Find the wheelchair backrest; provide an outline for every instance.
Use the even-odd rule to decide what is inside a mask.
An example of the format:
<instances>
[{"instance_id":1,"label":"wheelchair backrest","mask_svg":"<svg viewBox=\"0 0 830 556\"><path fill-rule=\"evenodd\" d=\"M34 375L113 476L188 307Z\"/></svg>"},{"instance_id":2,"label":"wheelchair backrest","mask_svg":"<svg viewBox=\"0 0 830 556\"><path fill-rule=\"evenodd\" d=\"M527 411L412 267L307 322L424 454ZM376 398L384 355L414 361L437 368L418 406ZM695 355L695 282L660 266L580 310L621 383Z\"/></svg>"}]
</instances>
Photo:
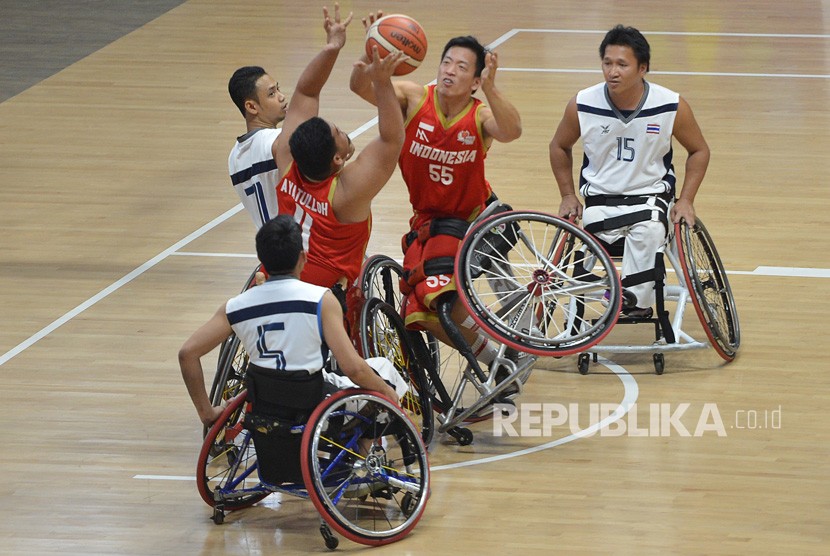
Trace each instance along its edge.
<instances>
[{"instance_id":1,"label":"wheelchair backrest","mask_svg":"<svg viewBox=\"0 0 830 556\"><path fill-rule=\"evenodd\" d=\"M311 374L304 372L288 372L265 369L254 365L249 365L246 375L247 400L252 404L252 414L272 416L290 420L296 420L304 414L306 419L323 398L323 375L321 371Z\"/></svg>"},{"instance_id":2,"label":"wheelchair backrest","mask_svg":"<svg viewBox=\"0 0 830 556\"><path fill-rule=\"evenodd\" d=\"M305 424L314 409L323 400L323 372L310 374L281 372L262 368L255 365L249 365L246 375L247 398L251 408L245 419L245 428L251 431L257 456L258 473L262 481L276 485L287 482L302 483L300 456L302 435L299 426Z\"/></svg>"}]
</instances>

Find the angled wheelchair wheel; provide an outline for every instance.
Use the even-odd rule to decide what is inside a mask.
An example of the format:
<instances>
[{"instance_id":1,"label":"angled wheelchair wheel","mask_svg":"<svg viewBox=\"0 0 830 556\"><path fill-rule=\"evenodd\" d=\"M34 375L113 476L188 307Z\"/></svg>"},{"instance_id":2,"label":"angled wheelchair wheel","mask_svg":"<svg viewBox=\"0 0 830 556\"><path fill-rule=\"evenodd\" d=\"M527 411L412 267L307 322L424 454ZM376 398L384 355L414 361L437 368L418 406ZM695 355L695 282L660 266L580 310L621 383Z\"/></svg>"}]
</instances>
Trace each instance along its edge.
<instances>
[{"instance_id":1,"label":"angled wheelchair wheel","mask_svg":"<svg viewBox=\"0 0 830 556\"><path fill-rule=\"evenodd\" d=\"M231 334L220 347L220 353L217 365L217 369L210 393L211 404L215 406L236 396L244 387L244 377L249 358L240 340L235 334Z\"/></svg>"},{"instance_id":2,"label":"angled wheelchair wheel","mask_svg":"<svg viewBox=\"0 0 830 556\"><path fill-rule=\"evenodd\" d=\"M225 510L236 510L250 506L266 497L269 493L258 488L260 483L256 468L257 461L253 441L249 432L243 426L247 393L243 391L231 400L223 413L210 429L203 442L197 465L197 486L202 499L213 508L220 503Z\"/></svg>"},{"instance_id":3,"label":"angled wheelchair wheel","mask_svg":"<svg viewBox=\"0 0 830 556\"><path fill-rule=\"evenodd\" d=\"M339 533L350 540L367 545L383 545L400 540L414 528L424 512L429 494L429 469L426 450L417 427L397 406L387 399L365 390L352 389L338 392L321 403L312 414L304 431L301 453L303 478L310 498L326 522Z\"/></svg>"},{"instance_id":4,"label":"angled wheelchair wheel","mask_svg":"<svg viewBox=\"0 0 830 556\"><path fill-rule=\"evenodd\" d=\"M365 299L370 299L374 297L381 299L399 311L402 304L402 296L399 285L403 270L400 264L390 257L383 255L372 255L365 260L362 269L359 284Z\"/></svg>"},{"instance_id":5,"label":"angled wheelchair wheel","mask_svg":"<svg viewBox=\"0 0 830 556\"><path fill-rule=\"evenodd\" d=\"M424 443L429 444L434 432L434 418L430 397L430 392L425 370L420 364L413 350L410 337L405 328L403 320L392 306L376 297L368 298L361 311L360 324L360 338L364 357L384 357L390 360L409 386L409 390L400 401L401 406L413 422L420 426Z\"/></svg>"},{"instance_id":6,"label":"angled wheelchair wheel","mask_svg":"<svg viewBox=\"0 0 830 556\"><path fill-rule=\"evenodd\" d=\"M694 307L709 339L716 352L726 361L733 361L740 346L740 326L733 296L726 273L711 237L701 221L698 217L695 226L690 227L684 223L675 225L678 252L686 284L690 292Z\"/></svg>"},{"instance_id":7,"label":"angled wheelchair wheel","mask_svg":"<svg viewBox=\"0 0 830 556\"><path fill-rule=\"evenodd\" d=\"M363 266L360 281L361 290L366 300L376 297L381 299L393 307L399 314L403 314L403 295L400 291L400 282L403 272L402 266L392 258L384 255L373 255L366 259ZM428 332L420 332L429 348L431 357L436 367L441 367L439 342Z\"/></svg>"},{"instance_id":8,"label":"angled wheelchair wheel","mask_svg":"<svg viewBox=\"0 0 830 556\"><path fill-rule=\"evenodd\" d=\"M617 321L621 304L621 288L616 268L605 250L592 236L572 223L545 213L522 211L510 211L487 218L470 230L462 243L456 260L455 275L460 298L473 318L485 332L516 350L540 356L562 356L584 351L605 337Z\"/></svg>"},{"instance_id":9,"label":"angled wheelchair wheel","mask_svg":"<svg viewBox=\"0 0 830 556\"><path fill-rule=\"evenodd\" d=\"M209 396L213 406L218 406L221 402L229 400L236 396L244 387L244 376L248 361L248 357L238 337L233 333L221 344L217 363L217 367L212 384ZM245 291L256 285L256 275L263 268L259 264L249 276L241 291ZM206 427L204 434L208 432Z\"/></svg>"}]
</instances>

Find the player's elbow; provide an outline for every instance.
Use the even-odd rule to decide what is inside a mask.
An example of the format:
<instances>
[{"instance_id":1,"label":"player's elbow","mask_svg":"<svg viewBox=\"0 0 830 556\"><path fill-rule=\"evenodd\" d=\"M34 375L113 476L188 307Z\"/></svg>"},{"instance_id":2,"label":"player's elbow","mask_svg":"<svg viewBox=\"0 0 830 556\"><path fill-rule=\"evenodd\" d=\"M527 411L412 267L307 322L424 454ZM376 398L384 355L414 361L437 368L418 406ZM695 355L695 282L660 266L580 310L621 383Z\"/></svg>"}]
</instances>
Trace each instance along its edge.
<instances>
[{"instance_id":1,"label":"player's elbow","mask_svg":"<svg viewBox=\"0 0 830 556\"><path fill-rule=\"evenodd\" d=\"M352 75L350 81L350 90L357 95L368 102L374 105L374 99L372 94L372 86L370 82L360 75L359 70L356 69Z\"/></svg>"},{"instance_id":2,"label":"player's elbow","mask_svg":"<svg viewBox=\"0 0 830 556\"><path fill-rule=\"evenodd\" d=\"M394 158L397 162L397 159L403 146L405 138L405 132L403 126L388 126L393 129L387 128L383 129L380 137L384 144L388 156Z\"/></svg>"},{"instance_id":3,"label":"player's elbow","mask_svg":"<svg viewBox=\"0 0 830 556\"><path fill-rule=\"evenodd\" d=\"M513 127L508 135L506 142L511 142L516 140L520 138L522 134L523 129L522 128L521 121Z\"/></svg>"},{"instance_id":4,"label":"player's elbow","mask_svg":"<svg viewBox=\"0 0 830 556\"><path fill-rule=\"evenodd\" d=\"M189 363L198 358L194 351L190 346L189 343L185 343L180 349L178 353L178 359L180 366L185 366Z\"/></svg>"},{"instance_id":5,"label":"player's elbow","mask_svg":"<svg viewBox=\"0 0 830 556\"><path fill-rule=\"evenodd\" d=\"M498 130L492 135L494 139L502 143L508 143L516 140L520 138L522 134L522 128L521 121L518 121L509 125L499 126Z\"/></svg>"},{"instance_id":6,"label":"player's elbow","mask_svg":"<svg viewBox=\"0 0 830 556\"><path fill-rule=\"evenodd\" d=\"M405 132L402 126L400 130L395 133L392 142L397 148L398 154L403 146L405 139ZM396 157L397 159L397 154Z\"/></svg>"},{"instance_id":7,"label":"player's elbow","mask_svg":"<svg viewBox=\"0 0 830 556\"><path fill-rule=\"evenodd\" d=\"M708 146L704 141L696 148L689 151L688 160L691 160L695 163L704 167L708 166L711 154Z\"/></svg>"}]
</instances>

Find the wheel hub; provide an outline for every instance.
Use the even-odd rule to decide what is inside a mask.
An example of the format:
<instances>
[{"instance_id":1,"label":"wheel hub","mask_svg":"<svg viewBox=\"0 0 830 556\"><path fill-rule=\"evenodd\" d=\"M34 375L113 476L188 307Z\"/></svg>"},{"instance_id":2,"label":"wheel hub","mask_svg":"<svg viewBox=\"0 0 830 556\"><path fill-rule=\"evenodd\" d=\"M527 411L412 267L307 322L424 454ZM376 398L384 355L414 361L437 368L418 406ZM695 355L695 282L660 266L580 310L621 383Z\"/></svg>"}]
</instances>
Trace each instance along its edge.
<instances>
[{"instance_id":1,"label":"wheel hub","mask_svg":"<svg viewBox=\"0 0 830 556\"><path fill-rule=\"evenodd\" d=\"M551 283L551 277L549 273L543 269L538 269L532 272L532 279L530 283L527 287L530 293L535 296L541 296L545 289L545 287Z\"/></svg>"}]
</instances>

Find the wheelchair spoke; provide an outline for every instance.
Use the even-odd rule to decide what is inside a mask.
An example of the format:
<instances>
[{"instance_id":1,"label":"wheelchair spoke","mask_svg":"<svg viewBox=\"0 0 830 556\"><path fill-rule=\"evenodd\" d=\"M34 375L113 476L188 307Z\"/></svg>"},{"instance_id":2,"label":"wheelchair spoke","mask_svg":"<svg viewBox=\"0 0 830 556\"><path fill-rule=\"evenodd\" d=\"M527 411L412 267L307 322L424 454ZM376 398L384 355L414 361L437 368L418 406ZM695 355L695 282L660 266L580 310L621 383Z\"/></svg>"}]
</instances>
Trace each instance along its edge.
<instances>
[{"instance_id":1,"label":"wheelchair spoke","mask_svg":"<svg viewBox=\"0 0 830 556\"><path fill-rule=\"evenodd\" d=\"M592 237L569 222L542 213L508 212L487 219L472 230L463 242L456 268L456 273L462 299L476 322L485 330L519 351L528 351L538 355L571 353L593 344L606 334L617 317L619 286L616 270L606 253ZM607 302L604 298L605 292L614 293Z\"/></svg>"},{"instance_id":2,"label":"wheelchair spoke","mask_svg":"<svg viewBox=\"0 0 830 556\"><path fill-rule=\"evenodd\" d=\"M361 391L351 394L345 391L333 396L314 412L304 434L303 444L304 458L303 473L310 485L309 496L328 523L347 538L366 544L385 544L401 537L413 528L424 508L429 477L425 450L418 431L406 417L390 402ZM352 442L343 442L343 435L358 439L354 448L341 449ZM327 472L318 473L324 466Z\"/></svg>"},{"instance_id":3,"label":"wheelchair spoke","mask_svg":"<svg viewBox=\"0 0 830 556\"><path fill-rule=\"evenodd\" d=\"M680 258L688 286L691 291L693 303L706 332L719 355L729 362L734 358L740 343L740 328L731 289L720 259L713 242L702 222L699 218L694 228L690 228L684 224L680 233L676 234L678 251L683 254Z\"/></svg>"}]
</instances>

